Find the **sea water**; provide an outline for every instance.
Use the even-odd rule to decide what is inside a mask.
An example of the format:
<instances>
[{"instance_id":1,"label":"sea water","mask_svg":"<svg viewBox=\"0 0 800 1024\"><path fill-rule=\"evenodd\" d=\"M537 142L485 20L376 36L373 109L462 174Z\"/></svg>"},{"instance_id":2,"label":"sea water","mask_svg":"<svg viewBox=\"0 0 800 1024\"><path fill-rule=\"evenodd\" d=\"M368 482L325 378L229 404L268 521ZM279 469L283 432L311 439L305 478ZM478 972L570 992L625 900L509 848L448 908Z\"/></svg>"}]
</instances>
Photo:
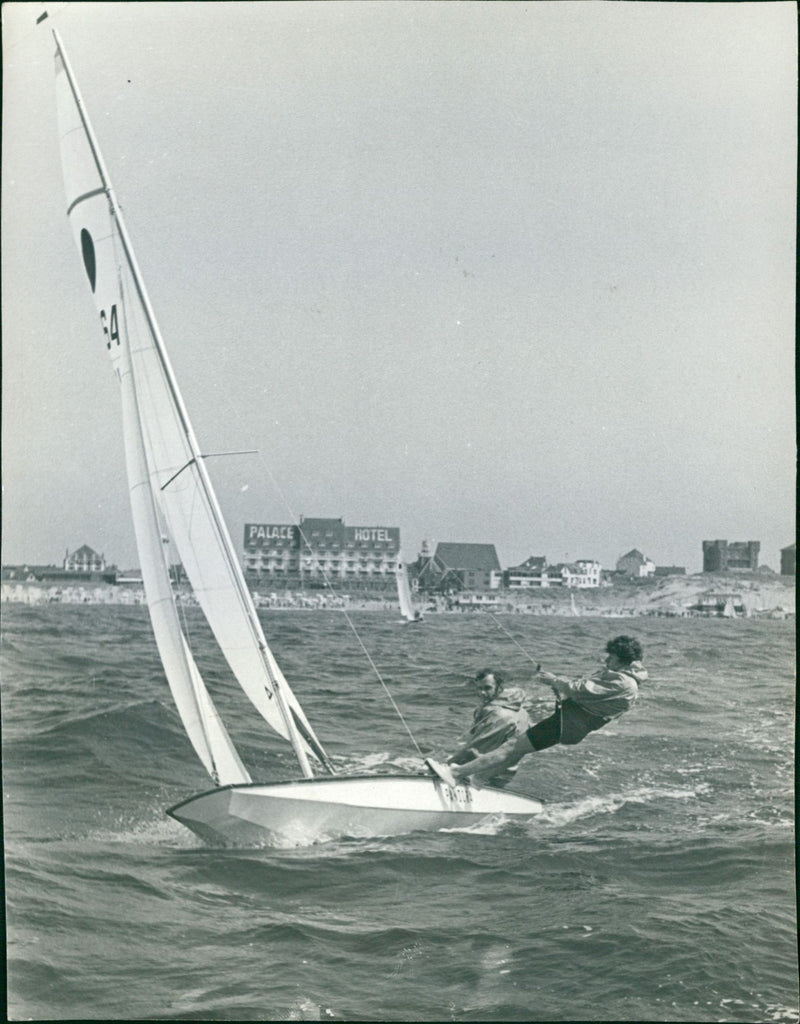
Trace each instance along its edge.
<instances>
[{"instance_id":1,"label":"sea water","mask_svg":"<svg viewBox=\"0 0 800 1024\"><path fill-rule=\"evenodd\" d=\"M404 627L393 612L352 613L353 632L341 612L263 611L263 625L279 661L338 768L377 771L421 769L420 752L444 752L469 725L475 697L468 681L481 667L495 667L529 692L533 717L549 714L553 697L531 677L532 659L550 670L576 675L596 669L606 639L623 632L641 639L651 679L635 709L575 747L556 748L525 758L513 788L544 801L544 814L527 824L496 822L468 830L333 842L298 848L210 848L164 814L166 806L210 787L172 706L143 607L3 605L3 765L9 1016L13 1019L498 1020L798 1021L793 799L795 635L793 621L566 618L478 614L430 615L422 626ZM290 749L269 734L227 673L195 608L185 622L210 687L254 779L288 778L297 774ZM380 681L389 689L406 723L393 710Z\"/></svg>"}]
</instances>

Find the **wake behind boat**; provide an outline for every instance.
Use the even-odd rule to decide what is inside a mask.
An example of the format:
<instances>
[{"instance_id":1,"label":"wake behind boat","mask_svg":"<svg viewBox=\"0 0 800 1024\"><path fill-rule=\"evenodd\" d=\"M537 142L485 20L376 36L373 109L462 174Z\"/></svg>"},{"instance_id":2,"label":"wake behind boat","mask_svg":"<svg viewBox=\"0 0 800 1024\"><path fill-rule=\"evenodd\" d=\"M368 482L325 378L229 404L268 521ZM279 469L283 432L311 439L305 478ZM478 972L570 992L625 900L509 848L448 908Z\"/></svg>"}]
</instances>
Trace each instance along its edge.
<instances>
[{"instance_id":1,"label":"wake behind boat","mask_svg":"<svg viewBox=\"0 0 800 1024\"><path fill-rule=\"evenodd\" d=\"M216 787L171 807L167 813L209 842L305 843L345 836L379 836L469 826L494 815L526 820L542 811L540 802L487 787L448 784L437 775L339 776L270 650L227 529L190 421L143 283L117 200L60 38L54 30L58 119L69 222L95 303L104 341L121 388L124 444L132 514L146 600L164 672L187 736ZM167 541L175 546L198 603L238 683L269 726L292 745L303 777L294 782L254 783L216 709L184 633L171 585ZM329 776L316 778L312 765Z\"/></svg>"}]
</instances>

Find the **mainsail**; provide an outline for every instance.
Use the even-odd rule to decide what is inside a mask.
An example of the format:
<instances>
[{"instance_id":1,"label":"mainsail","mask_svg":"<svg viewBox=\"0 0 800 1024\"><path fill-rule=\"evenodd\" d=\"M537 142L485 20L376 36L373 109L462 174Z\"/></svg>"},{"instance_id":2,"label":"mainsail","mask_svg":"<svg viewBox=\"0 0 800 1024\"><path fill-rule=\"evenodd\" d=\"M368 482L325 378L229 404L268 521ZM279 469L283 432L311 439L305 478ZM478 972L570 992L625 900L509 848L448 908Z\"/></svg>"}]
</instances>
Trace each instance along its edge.
<instances>
[{"instance_id":1,"label":"mainsail","mask_svg":"<svg viewBox=\"0 0 800 1024\"><path fill-rule=\"evenodd\" d=\"M175 702L194 747L207 769L221 784L250 780L217 714L182 632L170 585L165 541L167 532L177 550L196 597L224 655L244 692L273 729L292 743L305 775L312 775L306 755L311 753L330 769L329 761L268 647L172 371L104 164L60 40L56 32L56 88L62 159L70 223L93 296L113 368L121 383L127 468L133 515L145 590L157 644Z\"/></svg>"}]
</instances>

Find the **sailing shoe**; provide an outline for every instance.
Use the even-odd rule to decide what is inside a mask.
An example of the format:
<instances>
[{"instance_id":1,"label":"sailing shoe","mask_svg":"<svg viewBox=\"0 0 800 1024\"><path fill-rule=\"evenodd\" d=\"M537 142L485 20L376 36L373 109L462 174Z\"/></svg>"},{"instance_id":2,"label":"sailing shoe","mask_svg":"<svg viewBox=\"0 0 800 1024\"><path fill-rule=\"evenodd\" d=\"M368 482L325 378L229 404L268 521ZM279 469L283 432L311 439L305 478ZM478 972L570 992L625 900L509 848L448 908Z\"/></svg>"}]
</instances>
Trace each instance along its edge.
<instances>
[{"instance_id":1,"label":"sailing shoe","mask_svg":"<svg viewBox=\"0 0 800 1024\"><path fill-rule=\"evenodd\" d=\"M424 762L431 772L448 785L455 788L457 784L456 780L452 772L448 766L431 758L426 758Z\"/></svg>"}]
</instances>

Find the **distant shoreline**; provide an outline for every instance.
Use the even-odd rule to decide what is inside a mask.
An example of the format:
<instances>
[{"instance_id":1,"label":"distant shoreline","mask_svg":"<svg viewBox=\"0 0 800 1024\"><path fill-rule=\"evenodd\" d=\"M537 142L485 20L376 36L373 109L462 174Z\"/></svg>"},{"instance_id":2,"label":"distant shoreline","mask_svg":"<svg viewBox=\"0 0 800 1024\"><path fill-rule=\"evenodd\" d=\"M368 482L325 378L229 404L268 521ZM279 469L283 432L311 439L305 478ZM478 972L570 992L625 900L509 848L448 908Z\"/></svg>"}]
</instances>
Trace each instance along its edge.
<instances>
[{"instance_id":1,"label":"distant shoreline","mask_svg":"<svg viewBox=\"0 0 800 1024\"><path fill-rule=\"evenodd\" d=\"M498 614L520 614L599 617L634 617L643 615L665 617L736 617L776 619L795 617L795 577L763 576L758 574L730 575L697 574L641 580L623 580L597 589L550 588L526 591L492 591L483 593L418 598L418 606L424 615L447 614L466 614L489 611ZM145 603L143 590L140 586L94 583L47 586L43 582L11 581L2 582L2 603L37 605L56 603L71 604L140 605ZM264 594L255 590L254 597L258 609L300 611L335 610L389 612L397 608L393 595L343 595L318 592L271 592ZM188 589L178 591L177 598L180 603L193 606L197 602Z\"/></svg>"}]
</instances>

